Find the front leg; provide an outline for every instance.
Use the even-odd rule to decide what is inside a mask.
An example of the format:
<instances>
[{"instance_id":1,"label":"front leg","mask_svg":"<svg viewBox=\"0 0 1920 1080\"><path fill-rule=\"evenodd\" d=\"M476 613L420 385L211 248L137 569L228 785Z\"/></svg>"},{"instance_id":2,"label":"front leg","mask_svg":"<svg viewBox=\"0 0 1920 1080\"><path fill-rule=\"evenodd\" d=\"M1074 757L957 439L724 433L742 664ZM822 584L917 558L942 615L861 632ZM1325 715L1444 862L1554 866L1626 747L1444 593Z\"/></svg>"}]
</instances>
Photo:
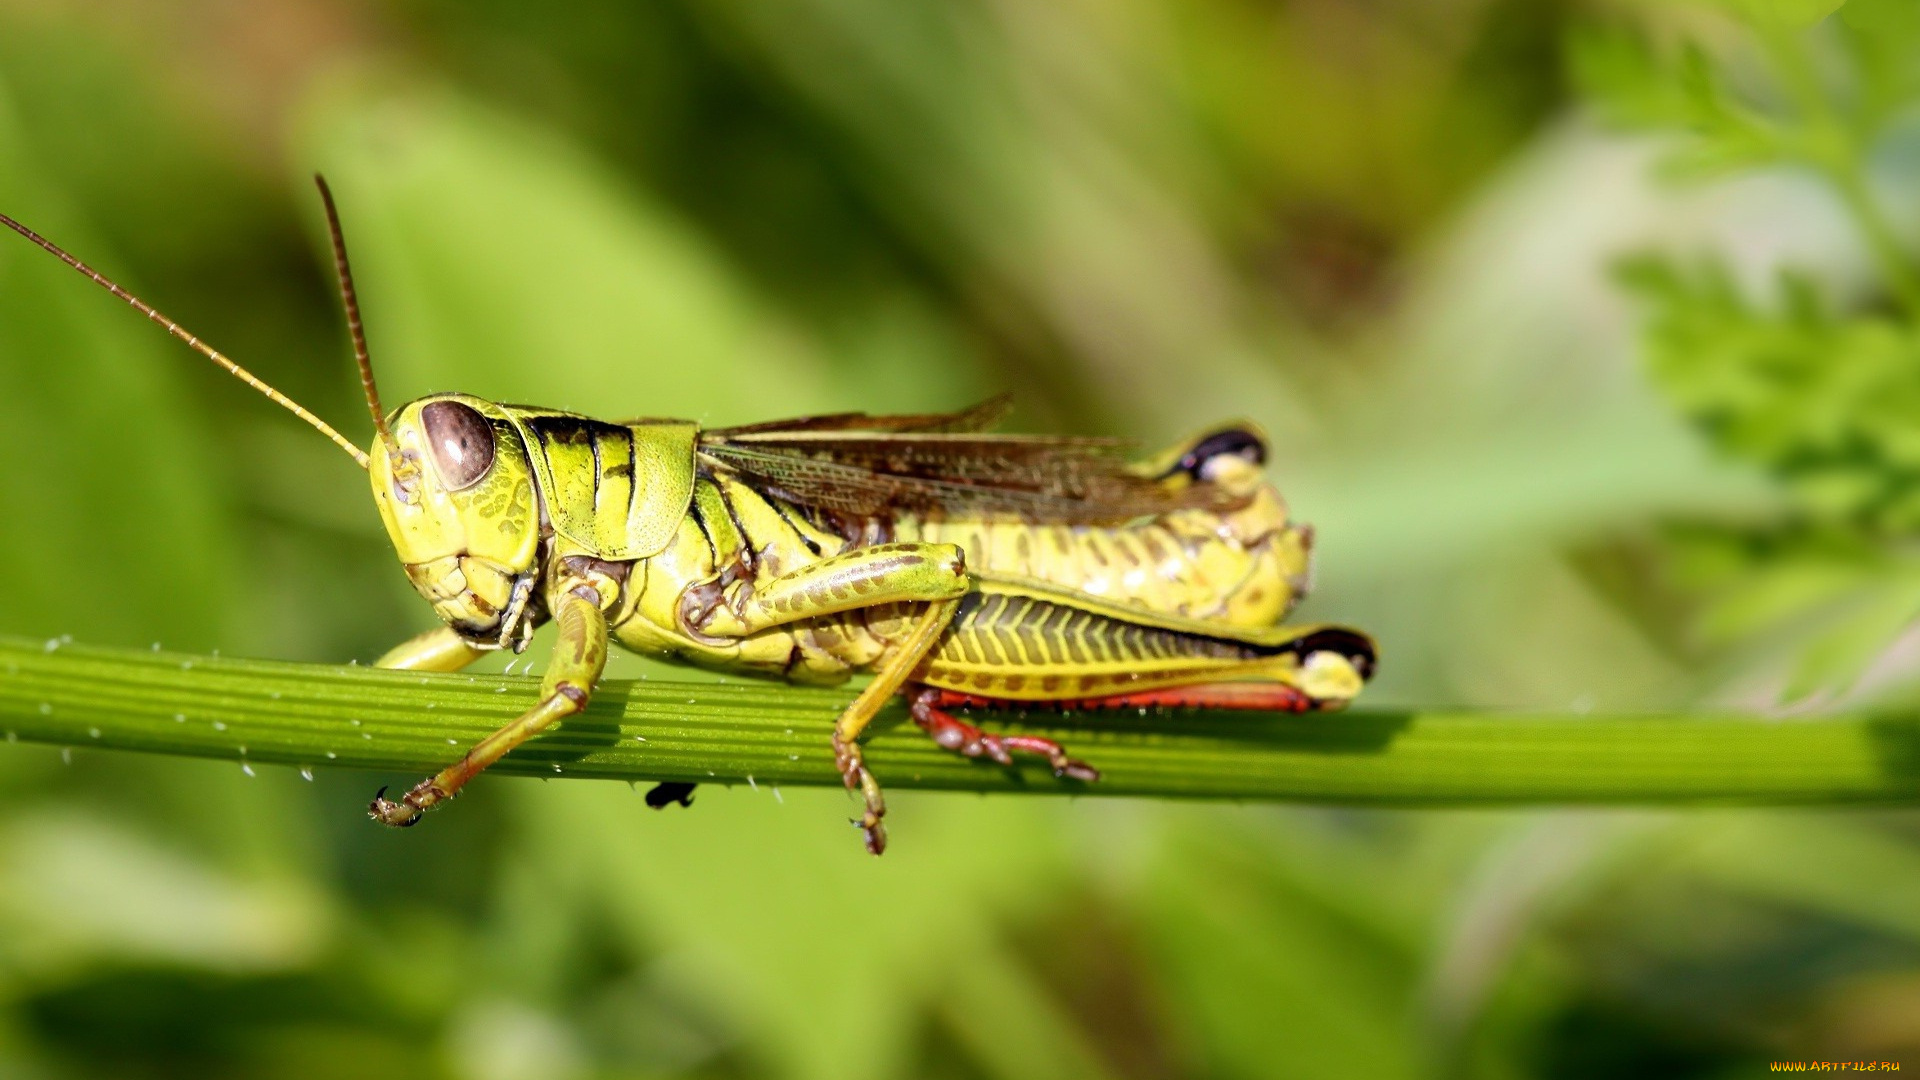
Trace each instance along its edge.
<instances>
[{"instance_id":1,"label":"front leg","mask_svg":"<svg viewBox=\"0 0 1920 1080\"><path fill-rule=\"evenodd\" d=\"M585 709L607 659L608 630L600 594L594 586L581 583L563 592L554 615L559 631L546 677L542 680L540 701L531 709L478 743L458 762L412 788L398 801L387 799L383 788L370 805L370 817L391 827L412 826L426 810L457 794L468 781L535 734Z\"/></svg>"}]
</instances>

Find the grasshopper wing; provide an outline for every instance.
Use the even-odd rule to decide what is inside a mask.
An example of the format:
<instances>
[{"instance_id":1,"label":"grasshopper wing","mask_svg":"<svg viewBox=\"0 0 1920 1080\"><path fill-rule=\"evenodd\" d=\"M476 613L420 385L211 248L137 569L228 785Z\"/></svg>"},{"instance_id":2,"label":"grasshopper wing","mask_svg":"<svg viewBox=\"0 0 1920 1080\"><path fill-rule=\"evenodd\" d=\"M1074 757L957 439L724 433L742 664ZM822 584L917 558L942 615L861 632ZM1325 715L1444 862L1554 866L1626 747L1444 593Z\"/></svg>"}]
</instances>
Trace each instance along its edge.
<instances>
[{"instance_id":1,"label":"grasshopper wing","mask_svg":"<svg viewBox=\"0 0 1920 1080\"><path fill-rule=\"evenodd\" d=\"M947 433L987 431L996 426L1013 407L1012 394L1001 394L960 412L933 414L902 414L875 416L856 412L784 419L709 431L707 435L719 439L732 439L756 436L831 431Z\"/></svg>"},{"instance_id":2,"label":"grasshopper wing","mask_svg":"<svg viewBox=\"0 0 1920 1080\"><path fill-rule=\"evenodd\" d=\"M732 472L756 488L800 506L857 517L884 517L903 512L944 516L1014 516L1037 523L1111 524L1185 508L1232 509L1240 501L1210 484L1170 484L1128 466L1126 440L1084 437L988 434L979 430L996 422L1006 409L1006 398L998 398L960 413L877 417L854 413L702 432L698 450L706 465Z\"/></svg>"}]
</instances>

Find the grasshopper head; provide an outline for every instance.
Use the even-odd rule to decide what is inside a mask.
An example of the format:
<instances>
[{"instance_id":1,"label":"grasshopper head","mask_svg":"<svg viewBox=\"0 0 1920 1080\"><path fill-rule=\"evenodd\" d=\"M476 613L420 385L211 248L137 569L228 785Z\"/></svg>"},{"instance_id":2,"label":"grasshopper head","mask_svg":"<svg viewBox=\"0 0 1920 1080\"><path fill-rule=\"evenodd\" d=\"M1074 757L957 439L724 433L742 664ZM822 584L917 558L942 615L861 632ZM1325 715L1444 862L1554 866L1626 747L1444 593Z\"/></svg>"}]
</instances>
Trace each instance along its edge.
<instances>
[{"instance_id":1,"label":"grasshopper head","mask_svg":"<svg viewBox=\"0 0 1920 1080\"><path fill-rule=\"evenodd\" d=\"M390 417L370 456L369 475L376 504L410 581L444 621L477 645L522 648L532 621L525 618L537 570L540 525L532 470L522 438L502 407L472 396L452 393L428 396L405 405Z\"/></svg>"},{"instance_id":2,"label":"grasshopper head","mask_svg":"<svg viewBox=\"0 0 1920 1080\"><path fill-rule=\"evenodd\" d=\"M211 360L320 431L369 472L375 500L409 578L441 618L479 648L524 647L533 620L526 618L536 576L543 516L537 508L533 473L523 439L502 407L467 395L445 394L419 399L387 417L377 392L336 207L324 179L315 176L325 208L341 293L367 402L377 434L371 453L362 451L327 423L63 250L2 213L0 223L69 264Z\"/></svg>"}]
</instances>

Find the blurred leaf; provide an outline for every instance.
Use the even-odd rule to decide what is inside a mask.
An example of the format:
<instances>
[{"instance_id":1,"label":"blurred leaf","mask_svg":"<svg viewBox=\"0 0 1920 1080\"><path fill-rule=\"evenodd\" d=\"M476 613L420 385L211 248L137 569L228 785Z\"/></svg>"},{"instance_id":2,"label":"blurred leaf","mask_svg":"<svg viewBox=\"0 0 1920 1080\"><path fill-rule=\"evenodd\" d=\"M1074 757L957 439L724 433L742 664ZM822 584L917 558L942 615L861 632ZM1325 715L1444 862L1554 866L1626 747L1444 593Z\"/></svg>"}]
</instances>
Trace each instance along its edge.
<instances>
[{"instance_id":1,"label":"blurred leaf","mask_svg":"<svg viewBox=\"0 0 1920 1080\"><path fill-rule=\"evenodd\" d=\"M375 359L390 404L429 392L458 389L499 400L538 403L606 417L675 415L714 421L831 410L837 403L823 392L824 372L803 346L686 226L566 143L469 102L451 90L376 91L343 88L314 106L308 158L322 163L338 191Z\"/></svg>"},{"instance_id":2,"label":"blurred leaf","mask_svg":"<svg viewBox=\"0 0 1920 1080\"><path fill-rule=\"evenodd\" d=\"M984 1071L1007 1080L1095 1080L1113 1075L1058 1004L1022 965L1001 947L982 948L949 967L948 981L937 991L939 1015Z\"/></svg>"},{"instance_id":3,"label":"blurred leaf","mask_svg":"<svg viewBox=\"0 0 1920 1080\"><path fill-rule=\"evenodd\" d=\"M1401 943L1315 897L1298 893L1262 874L1260 850L1207 831L1189 830L1162 850L1165 860L1148 882L1146 929L1162 993L1192 1041L1186 1049L1201 1074L1239 1077L1316 1078L1340 1073L1385 1078L1418 1075L1421 1056L1404 1014L1413 994L1414 961Z\"/></svg>"},{"instance_id":4,"label":"blurred leaf","mask_svg":"<svg viewBox=\"0 0 1920 1080\"><path fill-rule=\"evenodd\" d=\"M1920 65L1913 62L1920 53L1920 6L1901 0L1850 0L1839 10L1843 40L1850 49L1861 72L1864 93L1863 110L1869 123L1876 126L1895 117L1920 94Z\"/></svg>"},{"instance_id":5,"label":"blurred leaf","mask_svg":"<svg viewBox=\"0 0 1920 1080\"><path fill-rule=\"evenodd\" d=\"M1487 1028L1514 1021L1514 1013L1538 1012L1557 990L1555 973L1544 970L1532 955L1541 933L1625 869L1642 864L1649 838L1665 823L1662 817L1650 814L1560 810L1540 814L1505 815L1494 841L1485 847L1470 873L1462 874L1438 936L1422 990L1424 1018L1445 1058L1463 1058L1498 1050L1484 1046ZM1514 1001L1515 989L1531 990L1530 1000Z\"/></svg>"},{"instance_id":6,"label":"blurred leaf","mask_svg":"<svg viewBox=\"0 0 1920 1080\"><path fill-rule=\"evenodd\" d=\"M6 827L0 862L0 918L9 924L4 935L13 943L7 966L49 973L100 962L170 963L236 973L286 970L307 964L328 943L330 914L325 900L290 880L237 881L102 819L67 814L15 817Z\"/></svg>"},{"instance_id":7,"label":"blurred leaf","mask_svg":"<svg viewBox=\"0 0 1920 1080\"><path fill-rule=\"evenodd\" d=\"M1874 929L1920 941L1920 852L1911 841L1875 827L1871 820L1852 815L1747 811L1700 815L1675 830L1683 863L1695 872L1742 891L1848 919Z\"/></svg>"},{"instance_id":8,"label":"blurred leaf","mask_svg":"<svg viewBox=\"0 0 1920 1080\"><path fill-rule=\"evenodd\" d=\"M1650 308L1645 337L1651 372L1680 408L1724 451L1767 467L1784 480L1809 513L1822 520L1846 520L1872 529L1898 532L1920 527L1920 433L1911 422L1920 412L1920 335L1907 325L1874 316L1836 317L1805 278L1783 276L1779 311L1761 310L1742 297L1724 270L1712 264L1690 273L1656 257L1627 263L1621 277Z\"/></svg>"},{"instance_id":9,"label":"blurred leaf","mask_svg":"<svg viewBox=\"0 0 1920 1080\"><path fill-rule=\"evenodd\" d=\"M1904 629L1920 618L1920 570L1910 569L1905 575L1876 580L1870 595L1855 598L1845 611L1832 619L1834 625L1815 636L1807 646L1782 695L1785 700L1794 700L1827 688L1843 690L1851 686L1868 667Z\"/></svg>"},{"instance_id":10,"label":"blurred leaf","mask_svg":"<svg viewBox=\"0 0 1920 1080\"><path fill-rule=\"evenodd\" d=\"M176 387L184 370L207 363L181 347L169 348L165 334L52 258L9 233L0 248L0 457L20 465L0 472L0 505L17 528L0 530L0 561L29 571L13 574L0 622L8 631L46 635L84 631L90 638L132 645L159 639L193 648L219 644L228 584L237 561L234 518L214 495L219 478L198 427L208 420L192 411ZM110 272L116 263L61 204L58 181L36 170L37 155L12 119L6 84L0 81L0 205Z\"/></svg>"},{"instance_id":11,"label":"blurred leaf","mask_svg":"<svg viewBox=\"0 0 1920 1080\"><path fill-rule=\"evenodd\" d=\"M458 1018L448 1033L447 1046L458 1075L469 1080L581 1080L592 1075L590 1062L574 1031L560 1019L541 1012L525 1004L506 1001L482 1001Z\"/></svg>"},{"instance_id":12,"label":"blurred leaf","mask_svg":"<svg viewBox=\"0 0 1920 1080\"><path fill-rule=\"evenodd\" d=\"M1920 10L1902 0L1846 0L1840 5L1842 22L1846 25L1864 31L1880 33L1920 33Z\"/></svg>"},{"instance_id":13,"label":"blurred leaf","mask_svg":"<svg viewBox=\"0 0 1920 1080\"><path fill-rule=\"evenodd\" d=\"M952 971L997 948L996 920L1045 900L1067 869L1051 821L1054 808L1040 801L894 794L889 823L913 836L878 861L865 856L845 824L845 797L837 791L702 789L691 812L657 813L624 786L568 783L526 790L520 858L548 867L608 912L627 941L663 953L664 972L676 987L734 1021L752 1041L752 1055L788 1076L850 1078L897 1075L908 1062L914 1014L957 977ZM1060 1061L1077 1060L1069 1034L1046 1036L1043 1017L1028 1017L1024 1038L1055 1042ZM995 1007L963 992L963 1008ZM1007 979L1018 969L988 957Z\"/></svg>"},{"instance_id":14,"label":"blurred leaf","mask_svg":"<svg viewBox=\"0 0 1920 1080\"><path fill-rule=\"evenodd\" d=\"M1183 78L1109 28L1099 11L1053 6L899 5L883 0L732 0L697 7L698 17L843 146L857 181L894 231L949 283L961 314L1015 354L1006 375L1050 385L1060 408L1098 421L1123 420L1128 433L1162 438L1229 413L1250 413L1276 430L1313 429L1313 413L1295 383L1319 347L1256 295L1240 296L1233 265L1212 242L1197 204L1210 192L1203 158L1165 167L1189 136L1164 110Z\"/></svg>"},{"instance_id":15,"label":"blurred leaf","mask_svg":"<svg viewBox=\"0 0 1920 1080\"><path fill-rule=\"evenodd\" d=\"M1809 615L1848 594L1873 588L1887 569L1881 554L1870 547L1833 533L1786 530L1753 533L1697 524L1670 529L1669 542L1678 575L1686 585L1713 597L1697 619L1697 629L1711 644L1725 644Z\"/></svg>"},{"instance_id":16,"label":"blurred leaf","mask_svg":"<svg viewBox=\"0 0 1920 1080\"><path fill-rule=\"evenodd\" d=\"M1848 0L1713 0L1713 2L1736 12L1755 26L1794 31L1803 30L1818 23L1843 6Z\"/></svg>"},{"instance_id":17,"label":"blurred leaf","mask_svg":"<svg viewBox=\"0 0 1920 1080\"><path fill-rule=\"evenodd\" d=\"M1573 72L1606 121L1621 127L1644 130L1674 129L1687 133L1688 140L1668 152L1668 167L1685 174L1708 175L1769 164L1787 157L1791 149L1784 134L1771 119L1738 100L1709 56L1697 45L1687 44L1675 59L1659 56L1644 35L1622 26L1589 28L1570 37L1570 59Z\"/></svg>"},{"instance_id":18,"label":"blurred leaf","mask_svg":"<svg viewBox=\"0 0 1920 1080\"><path fill-rule=\"evenodd\" d=\"M1718 595L1703 613L1701 629L1722 641L1788 624L1800 652L1782 691L1789 700L1850 686L1898 633L1920 615L1920 585L1904 559L1879 548L1887 540L1920 529L1920 439L1911 419L1920 413L1920 334L1909 324L1873 315L1837 316L1805 277L1783 275L1778 309L1764 310L1746 299L1719 265L1686 272L1665 260L1648 257L1627 263L1621 276L1650 308L1645 334L1650 370L1682 411L1725 453L1769 469L1795 498L1803 524L1762 529L1693 528L1675 537L1695 585Z\"/></svg>"}]
</instances>

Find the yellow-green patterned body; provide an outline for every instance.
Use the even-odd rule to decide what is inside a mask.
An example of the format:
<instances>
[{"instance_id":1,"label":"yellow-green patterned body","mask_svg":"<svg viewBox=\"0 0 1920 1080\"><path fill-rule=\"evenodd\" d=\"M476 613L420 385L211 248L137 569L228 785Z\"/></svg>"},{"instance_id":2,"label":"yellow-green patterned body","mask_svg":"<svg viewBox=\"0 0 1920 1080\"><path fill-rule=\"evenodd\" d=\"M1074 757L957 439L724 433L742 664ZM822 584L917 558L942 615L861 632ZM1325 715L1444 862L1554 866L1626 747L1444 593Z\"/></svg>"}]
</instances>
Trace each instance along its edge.
<instances>
[{"instance_id":1,"label":"yellow-green patterned body","mask_svg":"<svg viewBox=\"0 0 1920 1080\"><path fill-rule=\"evenodd\" d=\"M551 618L561 627L541 704L396 801L378 795L369 812L386 825L409 825L518 743L585 707L610 645L707 667L827 685L874 673L836 725L835 753L844 781L866 799L861 825L871 852L885 848L884 800L856 739L884 701L907 690L915 720L945 748L1011 765L1011 752L1044 754L1059 778L1086 783L1099 775L1049 739L987 733L945 711L954 705L1052 701L1097 706L1143 703L1299 710L1341 707L1358 693L1375 663L1372 641L1352 630L1282 623L1307 586L1310 537L1262 474L1266 444L1250 424L1228 424L1130 466L1098 440L977 434L983 411L928 417L824 417L708 432L681 421L604 422L573 414L439 394L402 407L370 459L374 495L410 579L448 625L382 657L387 666L457 668L490 648L523 648L534 625Z\"/></svg>"},{"instance_id":2,"label":"yellow-green patterned body","mask_svg":"<svg viewBox=\"0 0 1920 1080\"><path fill-rule=\"evenodd\" d=\"M954 548L971 583L948 630L912 677L918 683L981 696L1034 701L1080 699L1228 677L1298 677L1302 658L1271 633L1307 589L1311 530L1289 520L1286 505L1261 472L1262 442L1249 424L1229 425L1200 434L1138 468L1157 484L1218 486L1231 509L1182 508L1117 525L1034 523L1009 515L954 516L903 512L890 518L840 519L764 493L721 468L699 467L696 429L680 423L610 424L570 414L455 399L488 417L499 457L516 464L466 492L444 493L450 504L431 521L468 520L463 554L404 560L415 583L462 628L513 647L554 597L540 594L515 607L515 589L587 578L604 579L609 631L616 642L636 652L818 684L833 684L888 661L912 614L904 603L853 606L774 625L743 636L715 632L712 617L775 581L855 551L896 552L890 573L912 572L914 562ZM1309 692L1329 705L1353 696L1365 674L1329 655ZM859 598L854 584L823 575L810 602L824 609ZM528 512L529 483L540 492L550 533L543 545ZM393 424L407 453L409 431L427 432L403 412Z\"/></svg>"}]
</instances>

